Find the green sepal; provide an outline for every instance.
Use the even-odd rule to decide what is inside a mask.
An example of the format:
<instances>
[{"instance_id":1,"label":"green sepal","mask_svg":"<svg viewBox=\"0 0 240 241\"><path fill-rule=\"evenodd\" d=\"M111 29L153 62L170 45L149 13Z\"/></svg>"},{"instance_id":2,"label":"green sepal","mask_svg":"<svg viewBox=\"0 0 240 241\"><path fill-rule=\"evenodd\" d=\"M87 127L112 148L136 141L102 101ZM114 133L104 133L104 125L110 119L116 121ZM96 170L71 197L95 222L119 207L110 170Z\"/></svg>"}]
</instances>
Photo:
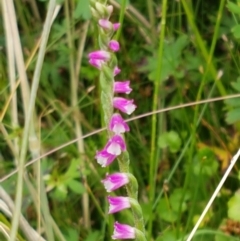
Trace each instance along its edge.
<instances>
[{"instance_id":1,"label":"green sepal","mask_svg":"<svg viewBox=\"0 0 240 241\"><path fill-rule=\"evenodd\" d=\"M101 27L100 29L98 39L99 44L100 48L100 49L107 50L108 50L108 44L110 40L106 35L105 33L104 35L104 31L103 33Z\"/></svg>"},{"instance_id":2,"label":"green sepal","mask_svg":"<svg viewBox=\"0 0 240 241\"><path fill-rule=\"evenodd\" d=\"M112 69L114 69L118 64L118 63L117 59L115 55L112 55L112 56L109 62L108 61L108 66Z\"/></svg>"},{"instance_id":3,"label":"green sepal","mask_svg":"<svg viewBox=\"0 0 240 241\"><path fill-rule=\"evenodd\" d=\"M110 29L99 27L99 30L100 34L106 35L109 40L110 40L113 35L114 31L112 22L111 25Z\"/></svg>"},{"instance_id":4,"label":"green sepal","mask_svg":"<svg viewBox=\"0 0 240 241\"><path fill-rule=\"evenodd\" d=\"M111 14L111 13L108 12L107 8L103 3L97 2L95 4L95 8L96 10L100 15L102 19L109 19L109 18Z\"/></svg>"},{"instance_id":5,"label":"green sepal","mask_svg":"<svg viewBox=\"0 0 240 241\"><path fill-rule=\"evenodd\" d=\"M137 200L134 198L129 198L129 201L131 205L132 210L134 214L134 215L138 220L143 218L142 211L141 207Z\"/></svg>"},{"instance_id":6,"label":"green sepal","mask_svg":"<svg viewBox=\"0 0 240 241\"><path fill-rule=\"evenodd\" d=\"M113 70L108 67L108 66L104 64L103 66L102 64L102 68L101 71L102 69L100 76L100 81L101 87L103 91L107 88L111 87L111 95L113 92L113 85L114 81Z\"/></svg>"},{"instance_id":7,"label":"green sepal","mask_svg":"<svg viewBox=\"0 0 240 241\"><path fill-rule=\"evenodd\" d=\"M138 241L147 241L147 240L143 232L136 228L135 229L135 233L136 237L135 240Z\"/></svg>"},{"instance_id":8,"label":"green sepal","mask_svg":"<svg viewBox=\"0 0 240 241\"><path fill-rule=\"evenodd\" d=\"M95 20L99 20L101 18L101 14L100 16L99 13L94 9L96 8L92 7L90 9L93 17Z\"/></svg>"},{"instance_id":9,"label":"green sepal","mask_svg":"<svg viewBox=\"0 0 240 241\"><path fill-rule=\"evenodd\" d=\"M122 152L120 156L118 157L120 169L121 172L124 172L128 173L129 171L129 162L130 164L129 153L127 151L123 151L125 152Z\"/></svg>"},{"instance_id":10,"label":"green sepal","mask_svg":"<svg viewBox=\"0 0 240 241\"><path fill-rule=\"evenodd\" d=\"M97 0L90 0L89 3L90 1L90 5L91 7L95 7L95 4Z\"/></svg>"},{"instance_id":11,"label":"green sepal","mask_svg":"<svg viewBox=\"0 0 240 241\"><path fill-rule=\"evenodd\" d=\"M103 4L96 1L95 3L95 7L96 11L100 14L101 18L105 13L107 11L105 6Z\"/></svg>"},{"instance_id":12,"label":"green sepal","mask_svg":"<svg viewBox=\"0 0 240 241\"><path fill-rule=\"evenodd\" d=\"M130 197L133 198L137 199L138 197L138 184L137 180L133 174L129 173L127 173L129 179L129 183L126 185L128 190L129 190Z\"/></svg>"},{"instance_id":13,"label":"green sepal","mask_svg":"<svg viewBox=\"0 0 240 241\"><path fill-rule=\"evenodd\" d=\"M104 114L104 120L106 125L108 126L109 123L113 112L112 101L112 95L108 92L106 92L102 91L101 94L101 102Z\"/></svg>"}]
</instances>

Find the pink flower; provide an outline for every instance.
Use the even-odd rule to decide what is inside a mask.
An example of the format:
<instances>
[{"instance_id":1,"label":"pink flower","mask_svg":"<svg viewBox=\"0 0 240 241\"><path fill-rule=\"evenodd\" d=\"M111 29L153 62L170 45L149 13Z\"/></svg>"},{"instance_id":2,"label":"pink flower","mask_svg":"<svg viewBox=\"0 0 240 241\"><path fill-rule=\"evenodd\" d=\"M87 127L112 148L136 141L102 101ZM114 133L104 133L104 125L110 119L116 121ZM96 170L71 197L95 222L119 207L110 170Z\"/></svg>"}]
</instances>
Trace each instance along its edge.
<instances>
[{"instance_id":1,"label":"pink flower","mask_svg":"<svg viewBox=\"0 0 240 241\"><path fill-rule=\"evenodd\" d=\"M115 174L107 175L106 177L102 182L107 192L110 192L115 190L129 183L129 179L127 175L128 174L122 173L113 173Z\"/></svg>"},{"instance_id":2,"label":"pink flower","mask_svg":"<svg viewBox=\"0 0 240 241\"><path fill-rule=\"evenodd\" d=\"M118 75L121 71L120 67L119 69L117 65L114 69L114 76Z\"/></svg>"},{"instance_id":3,"label":"pink flower","mask_svg":"<svg viewBox=\"0 0 240 241\"><path fill-rule=\"evenodd\" d=\"M93 66L99 69L101 69L102 65L104 62L103 60L95 59L89 59L89 63Z\"/></svg>"},{"instance_id":4,"label":"pink flower","mask_svg":"<svg viewBox=\"0 0 240 241\"><path fill-rule=\"evenodd\" d=\"M120 114L116 113L112 115L109 125L109 129L115 133L116 134L120 134L130 130L128 125L127 124L121 116Z\"/></svg>"},{"instance_id":5,"label":"pink flower","mask_svg":"<svg viewBox=\"0 0 240 241\"><path fill-rule=\"evenodd\" d=\"M104 149L110 154L115 155L115 156L120 155L122 151L126 151L126 145L124 139L119 135L114 135L108 142Z\"/></svg>"},{"instance_id":6,"label":"pink flower","mask_svg":"<svg viewBox=\"0 0 240 241\"><path fill-rule=\"evenodd\" d=\"M113 25L109 20L105 19L100 19L98 22L99 26L103 28L104 29L110 30L113 29Z\"/></svg>"},{"instance_id":7,"label":"pink flower","mask_svg":"<svg viewBox=\"0 0 240 241\"><path fill-rule=\"evenodd\" d=\"M114 232L112 236L112 239L135 239L136 237L135 233L135 229L134 228L130 226L125 224L121 224L117 222L115 222L114 225Z\"/></svg>"},{"instance_id":8,"label":"pink flower","mask_svg":"<svg viewBox=\"0 0 240 241\"><path fill-rule=\"evenodd\" d=\"M109 153L104 149L102 151L98 151L95 157L98 163L103 167L105 167L109 165L113 162L116 157L117 156Z\"/></svg>"},{"instance_id":9,"label":"pink flower","mask_svg":"<svg viewBox=\"0 0 240 241\"><path fill-rule=\"evenodd\" d=\"M120 81L115 81L114 84L114 92L117 93L124 93L128 94L133 90L130 87L130 81L126 81L118 82Z\"/></svg>"},{"instance_id":10,"label":"pink flower","mask_svg":"<svg viewBox=\"0 0 240 241\"><path fill-rule=\"evenodd\" d=\"M90 58L88 59L94 59L108 61L110 58L111 57L109 52L103 50L100 50L96 51L89 53L88 57Z\"/></svg>"},{"instance_id":11,"label":"pink flower","mask_svg":"<svg viewBox=\"0 0 240 241\"><path fill-rule=\"evenodd\" d=\"M115 40L111 40L111 42L110 40L108 45L109 49L113 51L114 52L115 52L119 51L120 47L119 42Z\"/></svg>"},{"instance_id":12,"label":"pink flower","mask_svg":"<svg viewBox=\"0 0 240 241\"><path fill-rule=\"evenodd\" d=\"M120 23L113 23L113 28L115 31L119 29L120 25Z\"/></svg>"},{"instance_id":13,"label":"pink flower","mask_svg":"<svg viewBox=\"0 0 240 241\"><path fill-rule=\"evenodd\" d=\"M131 100L128 100L124 98L120 97L116 97L114 98L113 99L113 106L123 112L128 114L129 115L136 109L136 105L132 103L135 101Z\"/></svg>"},{"instance_id":14,"label":"pink flower","mask_svg":"<svg viewBox=\"0 0 240 241\"><path fill-rule=\"evenodd\" d=\"M130 202L128 197L108 197L108 201L110 206L109 207L109 211L108 213L110 214L118 212L124 209L130 208L131 206Z\"/></svg>"}]
</instances>

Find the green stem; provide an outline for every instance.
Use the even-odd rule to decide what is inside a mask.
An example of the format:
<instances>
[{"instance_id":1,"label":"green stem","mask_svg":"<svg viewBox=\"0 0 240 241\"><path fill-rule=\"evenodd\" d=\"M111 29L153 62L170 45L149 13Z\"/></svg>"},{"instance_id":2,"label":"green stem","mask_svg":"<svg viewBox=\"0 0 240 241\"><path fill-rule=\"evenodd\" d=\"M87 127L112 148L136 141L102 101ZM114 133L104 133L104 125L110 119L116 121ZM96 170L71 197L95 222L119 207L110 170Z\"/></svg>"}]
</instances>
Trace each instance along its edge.
<instances>
[{"instance_id":1,"label":"green stem","mask_svg":"<svg viewBox=\"0 0 240 241\"><path fill-rule=\"evenodd\" d=\"M162 13L161 28L159 41L158 58L158 65L156 77L154 84L154 92L152 110L154 111L158 109L158 105L159 93L161 85L162 62L163 54L163 50L165 34L166 19L167 11L167 0L163 0L162 5ZM151 141L151 150L150 161L149 182L150 189L149 192L149 198L150 206L152 206L154 201L155 187L155 178L156 156L156 142L157 120L157 115L152 115L152 120ZM149 217L148 232L149 237L151 237L152 231L153 213L151 212Z\"/></svg>"},{"instance_id":2,"label":"green stem","mask_svg":"<svg viewBox=\"0 0 240 241\"><path fill-rule=\"evenodd\" d=\"M205 84L206 86L207 76L208 72L215 69L211 63L212 63L213 56L215 48L219 30L222 14L224 8L225 0L221 0L217 16L217 21L215 26L214 33L210 49L210 53L206 55L206 62L207 62L205 71L202 79L200 85L197 95L197 97L196 101L200 101L204 88ZM191 160L193 160L193 157L196 139L194 138L193 137L190 147L189 156L189 160L187 174L184 183L184 190L182 198L183 199L190 181L192 170ZM193 136L196 136L197 128L197 121L199 114L199 106L196 106L194 113L194 116L192 128L192 132ZM217 78L216 72L214 78L219 91L221 94L225 94L225 90L222 84ZM191 220L192 222L191 216L189 216L188 219L185 229L187 229L190 224ZM180 219L179 221L179 228L180 226ZM221 83L220 85L218 84Z\"/></svg>"},{"instance_id":3,"label":"green stem","mask_svg":"<svg viewBox=\"0 0 240 241\"><path fill-rule=\"evenodd\" d=\"M152 39L154 39L155 33L155 19L154 12L153 1L151 0L147 0L147 5L149 18L151 26Z\"/></svg>"},{"instance_id":4,"label":"green stem","mask_svg":"<svg viewBox=\"0 0 240 241\"><path fill-rule=\"evenodd\" d=\"M222 83L222 82L219 81L217 77L217 72L212 61L212 57L210 58L206 47L199 32L194 20L194 16L192 11L189 5L185 0L180 1L182 2L183 7L188 19L188 21L195 35L196 43L196 47L198 50L202 55L206 62L208 66L207 67L209 70L212 76L212 77L216 83L216 85L221 96L225 96L228 94L227 93ZM219 28L220 21L222 14L222 10L221 12L219 11L217 22L216 27ZM221 0L219 10L223 7L224 5L225 0ZM216 39L213 39L213 41L216 41L217 39L217 34L216 36L214 35Z\"/></svg>"},{"instance_id":5,"label":"green stem","mask_svg":"<svg viewBox=\"0 0 240 241\"><path fill-rule=\"evenodd\" d=\"M77 145L78 151L80 155L80 164L79 164L81 172L81 178L86 189L87 187L87 179L85 173L86 173L86 169L84 157L84 143L82 139L81 140L82 132L82 128L81 123L79 120L80 112L77 108L78 100L78 79L77 74L74 68L74 51L75 53L73 42L72 40L71 21L70 13L68 3L69 2L65 1L65 9L67 28L67 36L68 46L70 50L69 59L70 78L71 80L71 105L74 110L73 113L74 122L75 126L75 130L76 136L78 139ZM88 229L90 229L91 225L90 225L89 202L89 197L88 192L84 192L82 196L83 221L84 227Z\"/></svg>"},{"instance_id":6,"label":"green stem","mask_svg":"<svg viewBox=\"0 0 240 241\"><path fill-rule=\"evenodd\" d=\"M20 212L21 214L22 196L23 185L24 167L27 151L28 137L31 120L33 115L33 111L35 103L37 91L39 83L40 78L40 74L42 67L46 47L51 25L51 20L54 10L56 4L56 0L50 0L49 4L49 8L47 14L46 23L45 21L42 37L42 41L40 47L38 56L36 66L34 73L31 93L30 100L26 117L25 122L22 141L22 145L20 153L18 173L17 184L16 196L15 201L15 207L14 214L12 220L12 226L9 241L15 241L19 222ZM13 10L13 1L8 1L12 6Z\"/></svg>"},{"instance_id":7,"label":"green stem","mask_svg":"<svg viewBox=\"0 0 240 241\"><path fill-rule=\"evenodd\" d=\"M119 19L120 27L117 32L116 35L115 39L118 40L121 34L123 26L123 22L125 14L126 7L127 3L127 0L123 0L121 6L120 16Z\"/></svg>"}]
</instances>

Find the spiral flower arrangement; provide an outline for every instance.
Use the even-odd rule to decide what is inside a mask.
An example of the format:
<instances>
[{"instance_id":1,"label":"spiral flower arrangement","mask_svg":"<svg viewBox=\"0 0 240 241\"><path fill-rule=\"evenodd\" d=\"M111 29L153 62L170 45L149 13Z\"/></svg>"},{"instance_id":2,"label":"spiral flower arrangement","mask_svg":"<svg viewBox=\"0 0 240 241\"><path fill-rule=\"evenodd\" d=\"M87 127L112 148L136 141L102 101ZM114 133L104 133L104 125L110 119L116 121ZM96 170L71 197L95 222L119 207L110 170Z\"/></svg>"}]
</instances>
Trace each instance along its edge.
<instances>
[{"instance_id":1,"label":"spiral flower arrangement","mask_svg":"<svg viewBox=\"0 0 240 241\"><path fill-rule=\"evenodd\" d=\"M138 202L138 185L136 179L129 171L129 157L124 137L124 133L130 131L129 127L123 118L119 113L115 113L115 109L128 115L132 114L136 107L133 100L131 100L121 97L115 95L120 94L128 94L132 91L129 80L119 81L115 81L115 78L121 71L118 66L115 54L120 48L119 42L113 39L112 39L115 32L120 27L120 23L112 23L109 19L113 11L113 6L105 4L105 1L91 0L90 2L92 15L98 26L99 32L98 40L100 49L92 52L88 55L89 59L89 63L100 71L101 99L101 103L104 114L104 119L107 129L109 138L103 149L97 152L95 157L98 163L103 167L110 165L116 158L118 161L120 172L108 174L102 182L107 192L112 192L126 185L127 197L121 196L108 196L109 208L109 214L113 214L128 208L132 209L134 220L134 226L117 222L114 225L114 232L111 239L133 239L141 241L146 240L144 224L141 207Z\"/></svg>"}]
</instances>

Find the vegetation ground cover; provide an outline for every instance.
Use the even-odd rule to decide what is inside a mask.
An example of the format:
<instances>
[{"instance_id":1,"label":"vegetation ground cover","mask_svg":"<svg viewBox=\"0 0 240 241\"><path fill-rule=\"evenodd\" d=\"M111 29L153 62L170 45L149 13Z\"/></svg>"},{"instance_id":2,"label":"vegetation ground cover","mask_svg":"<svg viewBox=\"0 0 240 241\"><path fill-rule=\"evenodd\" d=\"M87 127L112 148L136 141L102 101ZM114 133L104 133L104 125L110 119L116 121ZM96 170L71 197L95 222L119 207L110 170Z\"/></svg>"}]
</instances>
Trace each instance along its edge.
<instances>
[{"instance_id":1,"label":"vegetation ground cover","mask_svg":"<svg viewBox=\"0 0 240 241\"><path fill-rule=\"evenodd\" d=\"M122 21L122 27L117 36L122 49L117 55L122 71L118 79L130 79L133 90L131 94L138 107L129 123L131 131L126 137L131 160L131 168L139 183L139 200L142 207L149 239L159 241L184 240L194 226L228 166L232 156L236 153L240 145L239 125L240 115L239 97L230 98L240 92L239 64L240 0L215 0L210 3L206 0L154 1L112 1L108 3L114 5L113 22ZM97 149L105 143L107 134L103 131L83 137L102 127L103 119L100 100L99 72L88 64L87 54L97 48L98 44L96 24L92 20L87 0L73 0L57 1L57 8L52 9L52 14L48 26L50 31L45 49L41 51L44 23L50 11L50 1L14 1L15 12L11 14L8 0L2 0L1 4L0 99L0 156L1 198L8 208L1 204L0 223L0 240L7 240L12 225L10 216L7 212L11 205L4 197L8 196L11 200L15 200L18 187L18 173L10 175L19 165L19 154L24 147L24 127L27 118L32 118L31 127L27 136L26 163L35 159L34 163L23 169L23 186L21 211L30 226L48 240L86 241L97 240L111 240L113 217L108 216L106 194L101 182L106 173L117 169L117 164L105 169L99 168L94 158ZM240 222L239 163L237 163L201 225L193 240L207 240L225 241L240 240ZM33 116L28 117L28 109L34 84L38 77L36 102L33 107ZM130 210L116 216L121 221L131 221ZM18 233L18 240L31 240L20 226ZM42 67L38 67L39 56L43 53L44 60ZM58 147L73 140L77 141L64 147ZM164 111L165 108L180 106L176 109ZM150 116L139 118L139 116L149 112ZM202 100L210 100L201 104L193 104ZM190 106L181 108L185 103L194 103ZM44 155L55 148L59 148L50 154ZM221 101L213 101L217 97L221 97ZM151 113L157 110L163 110L157 114Z\"/></svg>"}]
</instances>

